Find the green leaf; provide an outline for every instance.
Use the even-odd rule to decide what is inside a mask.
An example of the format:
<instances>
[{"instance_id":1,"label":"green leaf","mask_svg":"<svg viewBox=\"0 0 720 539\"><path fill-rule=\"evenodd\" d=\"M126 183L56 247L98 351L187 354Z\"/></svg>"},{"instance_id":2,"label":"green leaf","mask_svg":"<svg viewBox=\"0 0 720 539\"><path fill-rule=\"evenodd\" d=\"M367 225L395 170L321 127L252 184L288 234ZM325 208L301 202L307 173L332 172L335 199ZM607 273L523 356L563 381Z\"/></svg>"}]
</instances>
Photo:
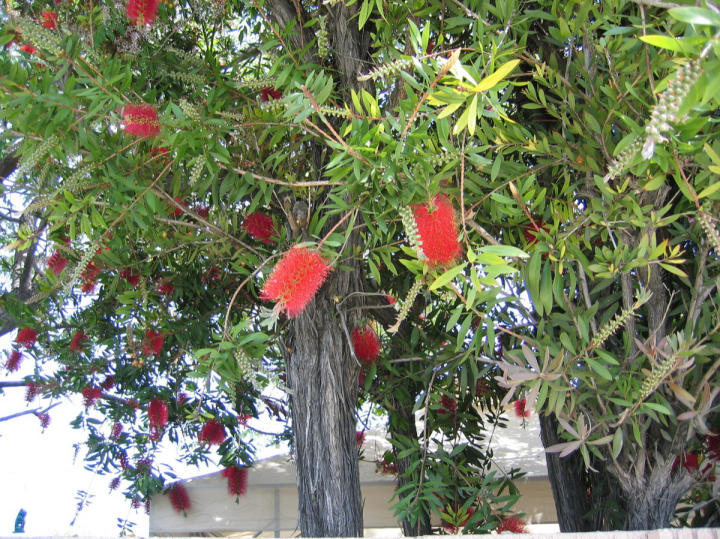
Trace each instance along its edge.
<instances>
[{"instance_id":1,"label":"green leaf","mask_svg":"<svg viewBox=\"0 0 720 539\"><path fill-rule=\"evenodd\" d=\"M529 256L526 252L516 247L508 245L491 245L489 246L485 246L477 249L477 253L490 253L499 256L513 257L524 258L528 258Z\"/></svg>"},{"instance_id":2,"label":"green leaf","mask_svg":"<svg viewBox=\"0 0 720 539\"><path fill-rule=\"evenodd\" d=\"M586 358L586 361L593 371L594 371L603 378L612 381L613 377L607 368L601 363L590 358Z\"/></svg>"},{"instance_id":3,"label":"green leaf","mask_svg":"<svg viewBox=\"0 0 720 539\"><path fill-rule=\"evenodd\" d=\"M698 200L709 196L720 190L720 181L715 180L715 182L701 191L698 195Z\"/></svg>"},{"instance_id":4,"label":"green leaf","mask_svg":"<svg viewBox=\"0 0 720 539\"><path fill-rule=\"evenodd\" d=\"M484 92L492 88L505 78L509 73L513 71L520 62L518 59L512 60L504 64L493 73L480 81L472 90L476 92Z\"/></svg>"},{"instance_id":5,"label":"green leaf","mask_svg":"<svg viewBox=\"0 0 720 539\"><path fill-rule=\"evenodd\" d=\"M616 460L621 451L623 446L623 433L621 428L617 428L613 437L612 448L612 458Z\"/></svg>"},{"instance_id":6,"label":"green leaf","mask_svg":"<svg viewBox=\"0 0 720 539\"><path fill-rule=\"evenodd\" d=\"M682 44L677 38L661 35L647 35L645 36L640 36L639 39L644 42L650 45L678 52L682 52L684 50Z\"/></svg>"},{"instance_id":7,"label":"green leaf","mask_svg":"<svg viewBox=\"0 0 720 539\"><path fill-rule=\"evenodd\" d=\"M690 24L699 25L720 26L720 15L719 15L708 9L699 7L681 7L668 10L668 14L676 20Z\"/></svg>"},{"instance_id":8,"label":"green leaf","mask_svg":"<svg viewBox=\"0 0 720 539\"><path fill-rule=\"evenodd\" d=\"M665 270L678 276L686 278L688 277L686 273L678 267L671 264L664 263L660 263L660 266L664 268Z\"/></svg>"},{"instance_id":9,"label":"green leaf","mask_svg":"<svg viewBox=\"0 0 720 539\"><path fill-rule=\"evenodd\" d=\"M429 290L435 290L449 283L463 270L467 263L463 263L448 270L441 275L429 286Z\"/></svg>"}]
</instances>

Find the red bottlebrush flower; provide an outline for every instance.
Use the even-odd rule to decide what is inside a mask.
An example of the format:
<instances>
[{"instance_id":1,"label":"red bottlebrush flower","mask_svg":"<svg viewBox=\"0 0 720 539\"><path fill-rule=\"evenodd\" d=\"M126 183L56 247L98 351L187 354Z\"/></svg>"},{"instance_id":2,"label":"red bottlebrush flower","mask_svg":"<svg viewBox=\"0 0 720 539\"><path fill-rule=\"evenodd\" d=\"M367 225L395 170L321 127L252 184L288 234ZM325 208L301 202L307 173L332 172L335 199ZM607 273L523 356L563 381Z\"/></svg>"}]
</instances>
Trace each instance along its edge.
<instances>
[{"instance_id":1,"label":"red bottlebrush flower","mask_svg":"<svg viewBox=\"0 0 720 539\"><path fill-rule=\"evenodd\" d=\"M361 388L364 387L365 384L366 374L362 369L359 373L358 378L358 384Z\"/></svg>"},{"instance_id":2,"label":"red bottlebrush flower","mask_svg":"<svg viewBox=\"0 0 720 539\"><path fill-rule=\"evenodd\" d=\"M514 406L515 412L517 417L524 418L530 417L531 413L530 410L526 410L526 406L527 402L525 398L519 399L514 402Z\"/></svg>"},{"instance_id":3,"label":"red bottlebrush flower","mask_svg":"<svg viewBox=\"0 0 720 539\"><path fill-rule=\"evenodd\" d=\"M121 423L117 422L116 421L113 425L110 437L113 439L119 439L122 435L123 431L123 427Z\"/></svg>"},{"instance_id":4,"label":"red bottlebrush flower","mask_svg":"<svg viewBox=\"0 0 720 539\"><path fill-rule=\"evenodd\" d=\"M351 334L351 342L356 356L358 360L364 363L372 363L378 358L381 348L380 340L373 328L369 324L362 327L358 327L354 328Z\"/></svg>"},{"instance_id":5,"label":"red bottlebrush flower","mask_svg":"<svg viewBox=\"0 0 720 539\"><path fill-rule=\"evenodd\" d=\"M120 478L118 477L116 477L112 479L109 486L110 491L116 490L119 487L120 483Z\"/></svg>"},{"instance_id":6,"label":"red bottlebrush flower","mask_svg":"<svg viewBox=\"0 0 720 539\"><path fill-rule=\"evenodd\" d=\"M159 440L163 429L168 421L168 404L164 400L158 399L154 399L150 401L148 409L148 416L151 435L151 439L155 440Z\"/></svg>"},{"instance_id":7,"label":"red bottlebrush flower","mask_svg":"<svg viewBox=\"0 0 720 539\"><path fill-rule=\"evenodd\" d=\"M253 416L249 414L242 414L237 417L238 425L244 426L248 426L247 425L248 420L252 418Z\"/></svg>"},{"instance_id":8,"label":"red bottlebrush flower","mask_svg":"<svg viewBox=\"0 0 720 539\"><path fill-rule=\"evenodd\" d=\"M47 428L49 426L51 419L48 413L38 412L37 416L40 422L41 426L43 430Z\"/></svg>"},{"instance_id":9,"label":"red bottlebrush flower","mask_svg":"<svg viewBox=\"0 0 720 539\"><path fill-rule=\"evenodd\" d=\"M8 357L5 367L9 372L14 372L18 370L20 366L22 359L22 354L17 350L12 350Z\"/></svg>"},{"instance_id":10,"label":"red bottlebrush flower","mask_svg":"<svg viewBox=\"0 0 720 539\"><path fill-rule=\"evenodd\" d=\"M136 509L137 509L140 507L141 503L140 499L136 497L131 500L131 508Z\"/></svg>"},{"instance_id":11,"label":"red bottlebrush flower","mask_svg":"<svg viewBox=\"0 0 720 539\"><path fill-rule=\"evenodd\" d=\"M678 455L675 459L672 467L673 471L677 469L680 464L686 469L688 473L692 474L696 473L699 469L700 462L698 453L686 453L688 454Z\"/></svg>"},{"instance_id":12,"label":"red bottlebrush flower","mask_svg":"<svg viewBox=\"0 0 720 539\"><path fill-rule=\"evenodd\" d=\"M99 275L101 271L99 267L91 261L82 273L80 278L83 283L81 288L83 293L89 293L93 292L97 282L96 280Z\"/></svg>"},{"instance_id":13,"label":"red bottlebrush flower","mask_svg":"<svg viewBox=\"0 0 720 539\"><path fill-rule=\"evenodd\" d=\"M127 105L122 109L123 125L126 133L132 136L144 138L157 136L160 132L160 125L155 108L149 104L137 104L133 105Z\"/></svg>"},{"instance_id":14,"label":"red bottlebrush flower","mask_svg":"<svg viewBox=\"0 0 720 539\"><path fill-rule=\"evenodd\" d=\"M182 216L185 212L184 209L179 208L173 205L169 206L172 210L171 216L175 218ZM184 202L181 197L174 197L175 202L183 206L187 205Z\"/></svg>"},{"instance_id":15,"label":"red bottlebrush flower","mask_svg":"<svg viewBox=\"0 0 720 539\"><path fill-rule=\"evenodd\" d=\"M177 406L182 406L187 402L188 398L187 394L183 392L179 392L176 397L176 402Z\"/></svg>"},{"instance_id":16,"label":"red bottlebrush flower","mask_svg":"<svg viewBox=\"0 0 720 539\"><path fill-rule=\"evenodd\" d=\"M432 266L447 266L456 260L462 251L458 238L458 230L452 205L445 195L436 195L431 204L416 204L412 206L422 251L427 259L428 264Z\"/></svg>"},{"instance_id":17,"label":"red bottlebrush flower","mask_svg":"<svg viewBox=\"0 0 720 539\"><path fill-rule=\"evenodd\" d=\"M521 519L517 517L513 516L509 516L502 519L496 530L497 533L509 532L512 533L528 533L525 522Z\"/></svg>"},{"instance_id":18,"label":"red bottlebrush flower","mask_svg":"<svg viewBox=\"0 0 720 539\"><path fill-rule=\"evenodd\" d=\"M274 243L273 237L277 236L274 223L272 217L261 212L254 212L248 215L247 215L242 225L249 235L255 239L261 240L263 243L270 244Z\"/></svg>"},{"instance_id":19,"label":"red bottlebrush flower","mask_svg":"<svg viewBox=\"0 0 720 539\"><path fill-rule=\"evenodd\" d=\"M128 0L126 8L126 14L128 18L133 24L142 25L147 24L152 25L156 18L159 5L159 0Z\"/></svg>"},{"instance_id":20,"label":"red bottlebrush flower","mask_svg":"<svg viewBox=\"0 0 720 539\"><path fill-rule=\"evenodd\" d=\"M151 502L150 499L146 499L144 505L144 507L146 515L149 515L150 513L150 506Z\"/></svg>"},{"instance_id":21,"label":"red bottlebrush flower","mask_svg":"<svg viewBox=\"0 0 720 539\"><path fill-rule=\"evenodd\" d=\"M247 489L247 482L248 472L247 468L234 466L223 469L221 475L227 479L229 494L235 496L241 496L245 494Z\"/></svg>"},{"instance_id":22,"label":"red bottlebrush flower","mask_svg":"<svg viewBox=\"0 0 720 539\"><path fill-rule=\"evenodd\" d=\"M97 284L97 280L84 280L83 283L81 287L81 291L86 294L88 294L93 292Z\"/></svg>"},{"instance_id":23,"label":"red bottlebrush flower","mask_svg":"<svg viewBox=\"0 0 720 539\"><path fill-rule=\"evenodd\" d=\"M292 318L300 314L311 300L326 278L331 269L325 262L320 254L305 247L296 246L286 253L276 266L262 289L261 298L265 300L275 300L279 308L285 311L288 317Z\"/></svg>"},{"instance_id":24,"label":"red bottlebrush flower","mask_svg":"<svg viewBox=\"0 0 720 539\"><path fill-rule=\"evenodd\" d=\"M365 440L365 436L366 436L364 431L356 431L356 445L358 446L362 446Z\"/></svg>"},{"instance_id":25,"label":"red bottlebrush flower","mask_svg":"<svg viewBox=\"0 0 720 539\"><path fill-rule=\"evenodd\" d=\"M191 507L189 496L184 486L180 483L176 483L171 485L168 491L169 500L174 509L179 513L186 513Z\"/></svg>"},{"instance_id":26,"label":"red bottlebrush flower","mask_svg":"<svg viewBox=\"0 0 720 539\"><path fill-rule=\"evenodd\" d=\"M145 331L145 339L142 350L144 355L158 355L161 353L164 341L165 336L160 332L149 329Z\"/></svg>"},{"instance_id":27,"label":"red bottlebrush flower","mask_svg":"<svg viewBox=\"0 0 720 539\"><path fill-rule=\"evenodd\" d=\"M529 246L534 245L538 240L538 235L541 230L547 232L549 231L549 228L543 225L542 221L536 219L533 224L529 225L523 227L523 235L525 240Z\"/></svg>"},{"instance_id":28,"label":"red bottlebrush flower","mask_svg":"<svg viewBox=\"0 0 720 539\"><path fill-rule=\"evenodd\" d=\"M33 382L28 382L26 386L26 390L25 399L26 402L31 403L35 398L41 389L40 385Z\"/></svg>"},{"instance_id":29,"label":"red bottlebrush flower","mask_svg":"<svg viewBox=\"0 0 720 539\"><path fill-rule=\"evenodd\" d=\"M390 305L394 305L396 304L396 300L393 296L389 295L385 295L385 298Z\"/></svg>"},{"instance_id":30,"label":"red bottlebrush flower","mask_svg":"<svg viewBox=\"0 0 720 539\"><path fill-rule=\"evenodd\" d=\"M435 40L431 39L428 42L425 52L426 55L429 55L433 53L435 49L436 44Z\"/></svg>"},{"instance_id":31,"label":"red bottlebrush flower","mask_svg":"<svg viewBox=\"0 0 720 539\"><path fill-rule=\"evenodd\" d=\"M270 100L274 100L281 99L282 95L281 91L272 87L268 86L263 86L260 91L260 95L261 101L266 102Z\"/></svg>"},{"instance_id":32,"label":"red bottlebrush flower","mask_svg":"<svg viewBox=\"0 0 720 539\"><path fill-rule=\"evenodd\" d=\"M397 464L394 462L389 462L385 459L379 462L380 468L380 473L388 475L391 474L397 474L399 470Z\"/></svg>"},{"instance_id":33,"label":"red bottlebrush flower","mask_svg":"<svg viewBox=\"0 0 720 539\"><path fill-rule=\"evenodd\" d=\"M115 377L112 375L108 375L105 379L100 385L100 387L104 390L108 391L114 387L115 385Z\"/></svg>"},{"instance_id":34,"label":"red bottlebrush flower","mask_svg":"<svg viewBox=\"0 0 720 539\"><path fill-rule=\"evenodd\" d=\"M37 49L31 45L27 44L23 44L25 45L20 46L20 50L29 54L35 54L37 51Z\"/></svg>"},{"instance_id":35,"label":"red bottlebrush flower","mask_svg":"<svg viewBox=\"0 0 720 539\"><path fill-rule=\"evenodd\" d=\"M49 11L45 11L41 13L42 17L42 21L39 23L42 27L53 30L57 28L58 14L55 12Z\"/></svg>"},{"instance_id":36,"label":"red bottlebrush flower","mask_svg":"<svg viewBox=\"0 0 720 539\"><path fill-rule=\"evenodd\" d=\"M150 156L155 157L163 158L164 163L166 164L170 161L166 158L169 157L170 153L167 147L161 146L163 147L154 147L150 149Z\"/></svg>"},{"instance_id":37,"label":"red bottlebrush flower","mask_svg":"<svg viewBox=\"0 0 720 539\"><path fill-rule=\"evenodd\" d=\"M120 273L120 277L126 280L130 284L134 287L138 286L140 279L140 273L136 272L136 271L129 268L124 268Z\"/></svg>"},{"instance_id":38,"label":"red bottlebrush flower","mask_svg":"<svg viewBox=\"0 0 720 539\"><path fill-rule=\"evenodd\" d=\"M15 340L15 342L24 346L29 349L33 347L37 339L37 331L34 329L25 327L19 330Z\"/></svg>"},{"instance_id":39,"label":"red bottlebrush flower","mask_svg":"<svg viewBox=\"0 0 720 539\"><path fill-rule=\"evenodd\" d=\"M209 217L209 207L205 206L196 206L194 209L195 213L199 216L204 219L208 219Z\"/></svg>"},{"instance_id":40,"label":"red bottlebrush flower","mask_svg":"<svg viewBox=\"0 0 720 539\"><path fill-rule=\"evenodd\" d=\"M142 474L149 475L151 471L152 463L152 459L148 458L141 458L136 461L136 470Z\"/></svg>"},{"instance_id":41,"label":"red bottlebrush flower","mask_svg":"<svg viewBox=\"0 0 720 539\"><path fill-rule=\"evenodd\" d=\"M490 394L490 387L485 379L480 378L476 382L476 397L484 397Z\"/></svg>"},{"instance_id":42,"label":"red bottlebrush flower","mask_svg":"<svg viewBox=\"0 0 720 539\"><path fill-rule=\"evenodd\" d=\"M68 264L68 260L61 254L59 250L55 250L51 256L47 259L47 263L48 267L54 275L59 276Z\"/></svg>"},{"instance_id":43,"label":"red bottlebrush flower","mask_svg":"<svg viewBox=\"0 0 720 539\"><path fill-rule=\"evenodd\" d=\"M96 387L91 386L87 386L82 390L82 394L84 398L84 403L87 408L93 406L102 395L101 389Z\"/></svg>"},{"instance_id":44,"label":"red bottlebrush flower","mask_svg":"<svg viewBox=\"0 0 720 539\"><path fill-rule=\"evenodd\" d=\"M446 414L452 417L456 416L457 410L457 404L456 400L451 397L442 394L441 399L441 405L438 411L438 414L444 415Z\"/></svg>"},{"instance_id":45,"label":"red bottlebrush flower","mask_svg":"<svg viewBox=\"0 0 720 539\"><path fill-rule=\"evenodd\" d=\"M222 275L220 269L216 266L211 266L201 278L201 282L205 283L215 281L219 279Z\"/></svg>"},{"instance_id":46,"label":"red bottlebrush flower","mask_svg":"<svg viewBox=\"0 0 720 539\"><path fill-rule=\"evenodd\" d=\"M129 467L128 459L127 458L127 454L123 451L119 453L118 458L120 466L122 470L127 470Z\"/></svg>"},{"instance_id":47,"label":"red bottlebrush flower","mask_svg":"<svg viewBox=\"0 0 720 539\"><path fill-rule=\"evenodd\" d=\"M162 294L163 295L172 295L174 291L174 285L171 284L166 282L160 282L162 283L158 284L157 289L158 293Z\"/></svg>"},{"instance_id":48,"label":"red bottlebrush flower","mask_svg":"<svg viewBox=\"0 0 720 539\"><path fill-rule=\"evenodd\" d=\"M71 351L79 353L83 352L83 350L87 336L81 330L77 330L74 334L71 340L69 347Z\"/></svg>"},{"instance_id":49,"label":"red bottlebrush flower","mask_svg":"<svg viewBox=\"0 0 720 539\"><path fill-rule=\"evenodd\" d=\"M199 442L208 444L209 445L218 445L223 443L226 438L226 433L223 425L218 419L213 419L206 422L203 426L199 434Z\"/></svg>"}]
</instances>

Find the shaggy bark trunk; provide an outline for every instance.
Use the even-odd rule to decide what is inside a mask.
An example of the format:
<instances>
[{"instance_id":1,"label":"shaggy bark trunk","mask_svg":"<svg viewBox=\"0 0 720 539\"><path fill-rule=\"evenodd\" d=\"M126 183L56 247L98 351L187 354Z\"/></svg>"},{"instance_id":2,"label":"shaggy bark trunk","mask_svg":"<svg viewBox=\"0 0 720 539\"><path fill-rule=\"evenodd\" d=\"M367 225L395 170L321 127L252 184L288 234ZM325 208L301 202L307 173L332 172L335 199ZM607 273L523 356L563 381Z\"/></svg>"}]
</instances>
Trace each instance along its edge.
<instances>
[{"instance_id":1,"label":"shaggy bark trunk","mask_svg":"<svg viewBox=\"0 0 720 539\"><path fill-rule=\"evenodd\" d=\"M290 390L299 500L299 522L302 535L308 537L337 536L363 536L363 521L357 450L355 435L355 409L358 387L358 370L344 337L344 331L333 298L346 296L357 282L357 272L335 270L314 300L293 323L293 343L288 365L288 384Z\"/></svg>"},{"instance_id":2,"label":"shaggy bark trunk","mask_svg":"<svg viewBox=\"0 0 720 539\"><path fill-rule=\"evenodd\" d=\"M584 479L586 474L580 452L576 452L561 459L557 453L546 453L547 468L560 529L561 532L582 532L594 530L591 520L587 516L591 509L590 499L587 493L588 487ZM541 435L543 446L547 447L562 441L557 434L557 421L554 415L540 415Z\"/></svg>"}]
</instances>

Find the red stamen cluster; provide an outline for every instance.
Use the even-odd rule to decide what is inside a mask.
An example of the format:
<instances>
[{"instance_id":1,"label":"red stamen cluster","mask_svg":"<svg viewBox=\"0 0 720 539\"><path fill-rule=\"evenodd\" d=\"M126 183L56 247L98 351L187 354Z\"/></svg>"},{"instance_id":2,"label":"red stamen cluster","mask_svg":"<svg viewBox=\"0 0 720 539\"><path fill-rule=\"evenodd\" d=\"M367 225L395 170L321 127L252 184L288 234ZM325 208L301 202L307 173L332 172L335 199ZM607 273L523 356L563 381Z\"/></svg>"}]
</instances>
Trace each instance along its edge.
<instances>
[{"instance_id":1,"label":"red stamen cluster","mask_svg":"<svg viewBox=\"0 0 720 539\"><path fill-rule=\"evenodd\" d=\"M112 479L109 486L110 491L116 490L119 487L120 483L120 478L118 477L116 477Z\"/></svg>"},{"instance_id":2,"label":"red stamen cluster","mask_svg":"<svg viewBox=\"0 0 720 539\"><path fill-rule=\"evenodd\" d=\"M145 331L145 342L144 340L142 351L144 355L158 355L161 353L165 336L160 332L149 329Z\"/></svg>"},{"instance_id":3,"label":"red stamen cluster","mask_svg":"<svg viewBox=\"0 0 720 539\"><path fill-rule=\"evenodd\" d=\"M362 446L365 440L365 436L366 436L364 431L356 431L356 445L358 446Z\"/></svg>"},{"instance_id":4,"label":"red stamen cluster","mask_svg":"<svg viewBox=\"0 0 720 539\"><path fill-rule=\"evenodd\" d=\"M441 405L438 410L438 414L443 415L448 415L454 418L457 412L457 403L455 399L445 395L441 395Z\"/></svg>"},{"instance_id":5,"label":"red stamen cluster","mask_svg":"<svg viewBox=\"0 0 720 539\"><path fill-rule=\"evenodd\" d=\"M123 126L127 134L132 136L144 138L157 136L160 132L160 125L155 108L149 104L136 104L124 106L122 111L123 121Z\"/></svg>"},{"instance_id":6,"label":"red stamen cluster","mask_svg":"<svg viewBox=\"0 0 720 539\"><path fill-rule=\"evenodd\" d=\"M220 474L227 479L228 489L229 494L235 496L241 496L245 494L247 489L247 482L248 472L247 468L232 466L224 469Z\"/></svg>"},{"instance_id":7,"label":"red stamen cluster","mask_svg":"<svg viewBox=\"0 0 720 539\"><path fill-rule=\"evenodd\" d=\"M126 470L130 467L129 466L127 455L124 451L123 451L119 453L118 458L120 466L122 470Z\"/></svg>"},{"instance_id":8,"label":"red stamen cluster","mask_svg":"<svg viewBox=\"0 0 720 539\"><path fill-rule=\"evenodd\" d=\"M502 519L496 530L497 533L507 532L516 533L528 533L525 522L521 519L514 516L510 516Z\"/></svg>"},{"instance_id":9,"label":"red stamen cluster","mask_svg":"<svg viewBox=\"0 0 720 539\"><path fill-rule=\"evenodd\" d=\"M58 15L56 12L48 11L44 11L41 15L43 20L39 23L42 27L53 30L57 28Z\"/></svg>"},{"instance_id":10,"label":"red stamen cluster","mask_svg":"<svg viewBox=\"0 0 720 539\"><path fill-rule=\"evenodd\" d=\"M175 483L168 489L168 494L170 502L174 509L179 513L185 513L191 508L190 500L187 492L184 486L180 483Z\"/></svg>"},{"instance_id":11,"label":"red stamen cluster","mask_svg":"<svg viewBox=\"0 0 720 539\"><path fill-rule=\"evenodd\" d=\"M514 407L517 417L525 418L530 417L531 413L530 410L526 410L527 401L524 397L523 399L519 399L514 402Z\"/></svg>"},{"instance_id":12,"label":"red stamen cluster","mask_svg":"<svg viewBox=\"0 0 720 539\"><path fill-rule=\"evenodd\" d=\"M119 422L114 422L110 437L113 439L119 439L121 436L123 432L123 427L121 423Z\"/></svg>"},{"instance_id":13,"label":"red stamen cluster","mask_svg":"<svg viewBox=\"0 0 720 539\"><path fill-rule=\"evenodd\" d=\"M102 395L101 389L96 387L91 386L87 386L82 390L82 394L84 398L84 403L87 408L93 406Z\"/></svg>"},{"instance_id":14,"label":"red stamen cluster","mask_svg":"<svg viewBox=\"0 0 720 539\"><path fill-rule=\"evenodd\" d=\"M26 327L19 330L15 340L16 343L24 346L28 349L32 348L35 343L37 339L37 331L31 328Z\"/></svg>"},{"instance_id":15,"label":"red stamen cluster","mask_svg":"<svg viewBox=\"0 0 720 539\"><path fill-rule=\"evenodd\" d=\"M12 350L6 362L5 367L9 372L14 372L19 370L20 364L22 360L22 354L17 350Z\"/></svg>"},{"instance_id":16,"label":"red stamen cluster","mask_svg":"<svg viewBox=\"0 0 720 539\"><path fill-rule=\"evenodd\" d=\"M179 208L174 205L171 205L170 208L172 211L171 215L175 218L182 216L185 211L183 208ZM174 201L181 205L182 206L186 206L185 202L183 201L181 197L174 197Z\"/></svg>"},{"instance_id":17,"label":"red stamen cluster","mask_svg":"<svg viewBox=\"0 0 720 539\"><path fill-rule=\"evenodd\" d=\"M262 299L276 301L280 309L285 311L288 317L294 317L300 314L307 305L324 282L331 269L318 252L307 248L296 246L286 253L277 265L263 287L261 294Z\"/></svg>"},{"instance_id":18,"label":"red stamen cluster","mask_svg":"<svg viewBox=\"0 0 720 539\"><path fill-rule=\"evenodd\" d=\"M168 421L168 403L160 399L154 399L150 401L148 409L148 416L151 435L151 439L155 440L159 440L163 429Z\"/></svg>"},{"instance_id":19,"label":"red stamen cluster","mask_svg":"<svg viewBox=\"0 0 720 539\"><path fill-rule=\"evenodd\" d=\"M174 285L171 284L166 282L160 282L162 283L158 284L157 289L158 293L162 294L163 295L172 295L174 291Z\"/></svg>"},{"instance_id":20,"label":"red stamen cluster","mask_svg":"<svg viewBox=\"0 0 720 539\"><path fill-rule=\"evenodd\" d=\"M397 463L393 462L389 462L384 459L379 462L380 473L387 475L392 474L394 475L398 473L398 468Z\"/></svg>"},{"instance_id":21,"label":"red stamen cluster","mask_svg":"<svg viewBox=\"0 0 720 539\"><path fill-rule=\"evenodd\" d=\"M82 273L80 278L83 283L81 289L83 293L89 293L93 292L95 287L97 283L97 278L101 272L100 268L96 264L91 261Z\"/></svg>"},{"instance_id":22,"label":"red stamen cluster","mask_svg":"<svg viewBox=\"0 0 720 539\"><path fill-rule=\"evenodd\" d=\"M77 330L74 334L71 340L69 347L71 351L79 353L83 352L83 350L87 336L81 330Z\"/></svg>"},{"instance_id":23,"label":"red stamen cluster","mask_svg":"<svg viewBox=\"0 0 720 539\"><path fill-rule=\"evenodd\" d=\"M37 384L33 382L28 382L26 386L26 390L25 399L26 402L31 403L39 393L41 388L40 384Z\"/></svg>"},{"instance_id":24,"label":"red stamen cluster","mask_svg":"<svg viewBox=\"0 0 720 539\"><path fill-rule=\"evenodd\" d=\"M354 352L358 360L364 363L372 363L378 358L381 348L380 340L373 328L369 324L362 327L358 327L354 328L351 334L351 340Z\"/></svg>"},{"instance_id":25,"label":"red stamen cluster","mask_svg":"<svg viewBox=\"0 0 720 539\"><path fill-rule=\"evenodd\" d=\"M458 230L452 205L445 195L436 195L431 204L416 204L412 206L422 250L430 266L447 266L454 262L459 256L461 252L461 248L458 238Z\"/></svg>"},{"instance_id":26,"label":"red stamen cluster","mask_svg":"<svg viewBox=\"0 0 720 539\"><path fill-rule=\"evenodd\" d=\"M120 273L120 277L126 280L130 284L134 287L137 287L139 283L141 274L136 271L129 268L124 268Z\"/></svg>"},{"instance_id":27,"label":"red stamen cluster","mask_svg":"<svg viewBox=\"0 0 720 539\"><path fill-rule=\"evenodd\" d=\"M37 51L37 49L31 45L27 44L23 44L25 45L20 46L20 51L25 52L29 54L35 54Z\"/></svg>"},{"instance_id":28,"label":"red stamen cluster","mask_svg":"<svg viewBox=\"0 0 720 539\"><path fill-rule=\"evenodd\" d=\"M47 259L47 263L48 267L54 275L59 276L68 264L68 260L61 254L59 250L55 250L51 256Z\"/></svg>"},{"instance_id":29,"label":"red stamen cluster","mask_svg":"<svg viewBox=\"0 0 720 539\"><path fill-rule=\"evenodd\" d=\"M100 385L100 387L104 390L108 391L114 387L115 385L115 379L114 375L108 375L103 381Z\"/></svg>"},{"instance_id":30,"label":"red stamen cluster","mask_svg":"<svg viewBox=\"0 0 720 539\"><path fill-rule=\"evenodd\" d=\"M226 433L223 425L218 419L213 419L206 422L203 426L199 434L199 442L208 444L209 445L219 445L223 443L226 438Z\"/></svg>"},{"instance_id":31,"label":"red stamen cluster","mask_svg":"<svg viewBox=\"0 0 720 539\"><path fill-rule=\"evenodd\" d=\"M209 217L209 211L210 211L209 207L205 206L196 206L194 209L195 213L200 217L204 219L208 219Z\"/></svg>"},{"instance_id":32,"label":"red stamen cluster","mask_svg":"<svg viewBox=\"0 0 720 539\"><path fill-rule=\"evenodd\" d=\"M548 232L549 228L543 225L542 221L536 219L533 224L523 227L523 235L525 240L529 246L533 245L537 242L540 231Z\"/></svg>"},{"instance_id":33,"label":"red stamen cluster","mask_svg":"<svg viewBox=\"0 0 720 539\"><path fill-rule=\"evenodd\" d=\"M242 414L237 416L238 425L243 426L247 426L248 421L253 417L252 415L248 414Z\"/></svg>"},{"instance_id":34,"label":"red stamen cluster","mask_svg":"<svg viewBox=\"0 0 720 539\"><path fill-rule=\"evenodd\" d=\"M126 8L126 14L128 18L133 24L142 25L147 24L152 25L156 18L159 5L159 0L128 0Z\"/></svg>"},{"instance_id":35,"label":"red stamen cluster","mask_svg":"<svg viewBox=\"0 0 720 539\"><path fill-rule=\"evenodd\" d=\"M269 86L263 86L260 91L260 97L261 101L266 102L270 100L276 100L282 98L282 92L279 90Z\"/></svg>"},{"instance_id":36,"label":"red stamen cluster","mask_svg":"<svg viewBox=\"0 0 720 539\"><path fill-rule=\"evenodd\" d=\"M247 215L242 225L250 236L267 244L272 244L276 240L272 239L277 236L274 223L272 217L261 212L254 212L248 215Z\"/></svg>"},{"instance_id":37,"label":"red stamen cluster","mask_svg":"<svg viewBox=\"0 0 720 539\"><path fill-rule=\"evenodd\" d=\"M40 422L40 424L43 430L47 428L49 426L51 419L48 413L40 412L37 415L37 416Z\"/></svg>"}]
</instances>

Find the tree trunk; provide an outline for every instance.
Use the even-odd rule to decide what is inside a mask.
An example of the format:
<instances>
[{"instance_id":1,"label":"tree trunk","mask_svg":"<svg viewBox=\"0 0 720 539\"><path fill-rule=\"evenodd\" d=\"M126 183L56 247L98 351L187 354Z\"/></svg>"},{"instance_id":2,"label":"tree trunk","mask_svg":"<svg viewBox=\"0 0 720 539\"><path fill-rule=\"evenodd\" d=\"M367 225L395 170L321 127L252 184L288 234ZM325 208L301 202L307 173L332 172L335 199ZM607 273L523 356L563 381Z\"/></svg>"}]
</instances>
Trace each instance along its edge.
<instances>
[{"instance_id":1,"label":"tree trunk","mask_svg":"<svg viewBox=\"0 0 720 539\"><path fill-rule=\"evenodd\" d=\"M335 536L363 536L363 521L355 427L355 409L358 387L358 369L346 342L344 330L335 307L334 297L345 297L358 280L356 271L344 271L335 269L314 299L292 324L292 348L288 365L288 383L291 394L291 406L297 470L300 527L302 535L308 537Z\"/></svg>"},{"instance_id":2,"label":"tree trunk","mask_svg":"<svg viewBox=\"0 0 720 539\"><path fill-rule=\"evenodd\" d=\"M557 453L545 453L547 466L560 529L561 532L582 532L595 530L588 515L592 508L588 494L588 485L585 479L586 475L582 458L579 452L575 452L561 459ZM554 415L546 415L540 414L541 438L544 448L561 442L557 434L557 420Z\"/></svg>"}]
</instances>

